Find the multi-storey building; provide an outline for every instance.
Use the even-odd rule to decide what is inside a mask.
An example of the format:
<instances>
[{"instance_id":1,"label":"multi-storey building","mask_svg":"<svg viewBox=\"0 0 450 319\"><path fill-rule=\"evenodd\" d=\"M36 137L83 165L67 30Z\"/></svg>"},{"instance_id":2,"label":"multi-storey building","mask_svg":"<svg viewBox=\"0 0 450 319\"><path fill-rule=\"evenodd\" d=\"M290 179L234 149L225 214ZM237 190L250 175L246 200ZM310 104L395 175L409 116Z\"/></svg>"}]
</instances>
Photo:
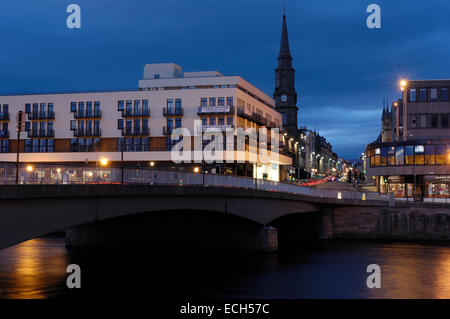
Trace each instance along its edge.
<instances>
[{"instance_id":1,"label":"multi-storey building","mask_svg":"<svg viewBox=\"0 0 450 319\"><path fill-rule=\"evenodd\" d=\"M450 169L450 103L449 96L450 80L421 80L403 82L403 98L393 103L391 109L383 110L382 123L382 132L376 141L368 145L366 153L367 163L367 175L376 179L379 190L384 193L391 192L398 198L406 200L443 201L449 200Z\"/></svg>"},{"instance_id":2,"label":"multi-storey building","mask_svg":"<svg viewBox=\"0 0 450 319\"><path fill-rule=\"evenodd\" d=\"M139 81L139 89L128 91L8 95L0 96L0 161L16 162L16 153L19 149L21 163L60 163L97 164L101 158L112 166L122 162L129 166L144 166L153 165L164 168L174 165L171 158L171 150L175 142L170 135L175 128L183 127L193 132L195 120L201 121L201 129L214 128L221 130L236 128L281 128L282 119L281 114L276 111L274 100L239 76L224 76L217 72L182 72L182 68L172 63L164 64L147 64L144 69L144 78ZM280 166L292 165L292 159L281 153L278 161L267 164L257 162L214 164L210 171L276 180L280 180ZM20 110L26 113L25 128L19 145L16 138L16 115ZM191 169L199 163L188 165L178 165L177 169Z\"/></svg>"}]
</instances>

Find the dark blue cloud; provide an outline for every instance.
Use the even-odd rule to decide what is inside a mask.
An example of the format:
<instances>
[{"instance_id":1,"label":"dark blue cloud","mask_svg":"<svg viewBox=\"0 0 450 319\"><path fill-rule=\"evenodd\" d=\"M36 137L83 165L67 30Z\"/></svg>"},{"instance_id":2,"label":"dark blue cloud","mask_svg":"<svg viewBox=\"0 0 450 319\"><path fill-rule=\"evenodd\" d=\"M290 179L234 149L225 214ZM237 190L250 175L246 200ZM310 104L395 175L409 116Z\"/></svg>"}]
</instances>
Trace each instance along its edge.
<instances>
[{"instance_id":1,"label":"dark blue cloud","mask_svg":"<svg viewBox=\"0 0 450 319\"><path fill-rule=\"evenodd\" d=\"M6 93L66 90L135 88L145 63L156 62L176 62L186 70L218 70L227 75L240 75L272 96L281 27L282 1L229 0L225 1L197 0L186 1L180 0L151 1L147 0L2 0L0 4L0 33L3 45L0 51L0 93ZM449 78L450 28L450 2L446 0L425 1L421 0L398 1L389 0L301 1L287 0L287 13L289 34L296 73L296 85L300 100L300 125L318 129L333 145L336 152L345 157L358 157L365 145L377 137L380 126L380 113L383 97L391 101L398 97L397 80L403 76L420 79ZM66 16L65 9L69 3L78 3L82 9L82 30L68 30L65 25ZM366 8L371 3L379 4L382 11L382 29L369 30L365 23L367 17Z\"/></svg>"}]
</instances>

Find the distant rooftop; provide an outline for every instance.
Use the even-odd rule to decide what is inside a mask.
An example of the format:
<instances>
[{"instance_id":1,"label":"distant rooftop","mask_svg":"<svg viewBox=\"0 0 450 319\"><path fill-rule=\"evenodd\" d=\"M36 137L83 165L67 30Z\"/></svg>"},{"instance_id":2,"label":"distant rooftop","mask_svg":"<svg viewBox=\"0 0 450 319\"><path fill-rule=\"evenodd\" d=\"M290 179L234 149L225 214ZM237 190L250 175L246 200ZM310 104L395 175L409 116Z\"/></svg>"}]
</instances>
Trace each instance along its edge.
<instances>
[{"instance_id":1,"label":"distant rooftop","mask_svg":"<svg viewBox=\"0 0 450 319\"><path fill-rule=\"evenodd\" d=\"M189 72L182 73L182 67L174 63L158 63L156 64L146 64L144 68L144 76L143 80L171 79L178 78L187 78L210 77L222 77L223 75L217 71L211 71Z\"/></svg>"}]
</instances>

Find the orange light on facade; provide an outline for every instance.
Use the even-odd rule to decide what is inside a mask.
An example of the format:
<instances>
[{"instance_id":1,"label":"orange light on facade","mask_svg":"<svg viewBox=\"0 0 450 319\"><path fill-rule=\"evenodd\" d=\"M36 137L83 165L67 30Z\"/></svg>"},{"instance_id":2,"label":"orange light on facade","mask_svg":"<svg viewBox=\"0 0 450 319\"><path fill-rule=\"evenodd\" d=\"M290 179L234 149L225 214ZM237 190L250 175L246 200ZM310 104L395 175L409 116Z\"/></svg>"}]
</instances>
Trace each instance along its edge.
<instances>
[{"instance_id":1,"label":"orange light on facade","mask_svg":"<svg viewBox=\"0 0 450 319\"><path fill-rule=\"evenodd\" d=\"M28 172L32 172L33 170L33 166L29 165L26 167L26 169Z\"/></svg>"},{"instance_id":2,"label":"orange light on facade","mask_svg":"<svg viewBox=\"0 0 450 319\"><path fill-rule=\"evenodd\" d=\"M100 163L102 166L106 166L108 163L108 159L104 158L102 158L101 160L100 158Z\"/></svg>"},{"instance_id":3,"label":"orange light on facade","mask_svg":"<svg viewBox=\"0 0 450 319\"><path fill-rule=\"evenodd\" d=\"M193 173L199 173L200 169L199 167L195 167L193 171L195 172Z\"/></svg>"},{"instance_id":4,"label":"orange light on facade","mask_svg":"<svg viewBox=\"0 0 450 319\"><path fill-rule=\"evenodd\" d=\"M150 164L151 167L154 167L155 166L155 162L151 161Z\"/></svg>"}]
</instances>

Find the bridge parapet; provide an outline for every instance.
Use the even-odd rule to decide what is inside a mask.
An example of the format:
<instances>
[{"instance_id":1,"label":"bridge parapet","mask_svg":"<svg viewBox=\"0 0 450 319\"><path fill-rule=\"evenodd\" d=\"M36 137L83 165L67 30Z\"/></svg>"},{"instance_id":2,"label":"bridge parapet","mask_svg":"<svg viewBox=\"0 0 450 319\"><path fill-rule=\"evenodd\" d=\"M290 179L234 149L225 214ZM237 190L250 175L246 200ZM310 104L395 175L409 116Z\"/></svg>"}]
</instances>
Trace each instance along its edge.
<instances>
[{"instance_id":1,"label":"bridge parapet","mask_svg":"<svg viewBox=\"0 0 450 319\"><path fill-rule=\"evenodd\" d=\"M227 175L193 173L182 171L165 171L145 168L135 169L126 168L122 169L111 167L92 168L85 166L63 166L40 165L33 168L32 172L27 171L26 167L21 167L20 184L25 185L50 185L54 184L73 185L83 184L90 185L108 184L145 185L168 185L214 187L231 188L289 194L340 201L375 201L387 203L389 199L388 196L375 193L364 193L348 191L325 190L317 189L279 182ZM13 184L15 180L12 175L15 171L4 169L4 175L0 177L0 184Z\"/></svg>"}]
</instances>

